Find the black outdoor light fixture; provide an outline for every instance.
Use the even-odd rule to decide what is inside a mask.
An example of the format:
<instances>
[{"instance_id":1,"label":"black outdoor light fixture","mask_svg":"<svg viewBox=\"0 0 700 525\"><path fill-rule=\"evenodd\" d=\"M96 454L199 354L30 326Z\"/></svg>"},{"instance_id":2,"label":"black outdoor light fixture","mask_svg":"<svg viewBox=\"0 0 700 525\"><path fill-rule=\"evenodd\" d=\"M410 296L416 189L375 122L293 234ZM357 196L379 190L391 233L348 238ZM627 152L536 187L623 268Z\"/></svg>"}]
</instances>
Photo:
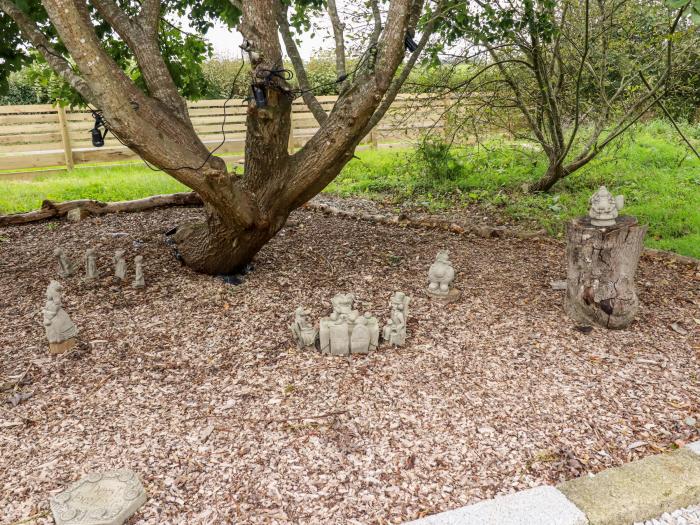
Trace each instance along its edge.
<instances>
[{"instance_id":1,"label":"black outdoor light fixture","mask_svg":"<svg viewBox=\"0 0 700 525\"><path fill-rule=\"evenodd\" d=\"M108 131L105 125L101 115L99 113L93 112L93 115L95 119L95 123L93 128L91 131L91 135L92 143L94 147L104 147L104 140ZM101 126L105 128L103 133L100 129Z\"/></svg>"},{"instance_id":2,"label":"black outdoor light fixture","mask_svg":"<svg viewBox=\"0 0 700 525\"><path fill-rule=\"evenodd\" d=\"M404 41L405 46L408 51L412 53L416 51L418 47L418 45L413 38L413 36L410 31L406 33Z\"/></svg>"},{"instance_id":3,"label":"black outdoor light fixture","mask_svg":"<svg viewBox=\"0 0 700 525\"><path fill-rule=\"evenodd\" d=\"M263 108L267 106L267 95L266 88L265 84L252 84L253 97L258 108Z\"/></svg>"}]
</instances>

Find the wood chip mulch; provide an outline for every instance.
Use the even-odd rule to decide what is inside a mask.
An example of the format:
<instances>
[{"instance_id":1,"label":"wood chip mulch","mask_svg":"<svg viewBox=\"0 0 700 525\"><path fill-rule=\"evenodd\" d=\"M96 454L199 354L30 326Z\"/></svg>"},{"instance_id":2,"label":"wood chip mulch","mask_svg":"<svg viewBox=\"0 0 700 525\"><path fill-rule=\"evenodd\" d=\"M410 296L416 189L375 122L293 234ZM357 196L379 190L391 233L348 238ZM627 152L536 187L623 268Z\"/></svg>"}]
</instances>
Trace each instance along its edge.
<instances>
[{"instance_id":1,"label":"wood chip mulch","mask_svg":"<svg viewBox=\"0 0 700 525\"><path fill-rule=\"evenodd\" d=\"M79 223L56 221L0 230L0 522L8 523L39 514L35 523L51 523L47 498L89 471L126 467L138 472L150 498L129 523L397 523L509 492L598 471L699 439L700 381L700 274L694 269L663 260L643 258L637 278L642 308L635 324L625 331L580 330L562 313L563 292L551 290L550 281L565 279L564 246L553 240L486 239L354 221L302 210L293 213L288 226L256 256L255 269L239 287L182 268L165 245L163 232L202 213L197 209L172 209L88 219ZM308 307L315 319L330 313L330 297L339 292L354 292L358 308L387 320L389 296L398 289L412 296L406 347L383 347L367 357L337 358L295 348L289 328L296 306ZM81 346L64 356L49 357L40 314L48 281L58 276L52 250L58 245L81 266L86 247L96 248L104 275L96 286L84 283L81 274L64 280L64 306L80 329ZM428 267L442 247L450 250L462 296L459 302L445 306L431 302L425 294ZM111 283L111 257L117 248L126 249L131 279L135 254L143 255L147 286L143 291Z\"/></svg>"}]
</instances>

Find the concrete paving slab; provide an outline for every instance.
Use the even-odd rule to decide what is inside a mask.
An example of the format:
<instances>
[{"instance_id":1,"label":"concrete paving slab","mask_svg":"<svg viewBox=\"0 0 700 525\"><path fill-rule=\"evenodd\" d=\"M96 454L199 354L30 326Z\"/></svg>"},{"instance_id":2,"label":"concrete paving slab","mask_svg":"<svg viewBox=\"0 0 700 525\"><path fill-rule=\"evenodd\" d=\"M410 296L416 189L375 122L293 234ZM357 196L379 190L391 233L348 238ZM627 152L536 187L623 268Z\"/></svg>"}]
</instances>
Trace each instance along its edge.
<instances>
[{"instance_id":1,"label":"concrete paving slab","mask_svg":"<svg viewBox=\"0 0 700 525\"><path fill-rule=\"evenodd\" d=\"M586 476L560 484L557 488L572 502L585 513L591 525L617 525L628 524L653 518L662 514L700 502L700 456L686 447L671 453L648 457L616 468L606 470L592 477Z\"/></svg>"},{"instance_id":2,"label":"concrete paving slab","mask_svg":"<svg viewBox=\"0 0 700 525\"><path fill-rule=\"evenodd\" d=\"M700 441L696 441L685 446L688 448L688 449L697 454L700 455Z\"/></svg>"},{"instance_id":3,"label":"concrete paving slab","mask_svg":"<svg viewBox=\"0 0 700 525\"><path fill-rule=\"evenodd\" d=\"M583 513L555 488L550 486L543 486L500 497L413 521L405 525L587 525L588 521Z\"/></svg>"}]
</instances>

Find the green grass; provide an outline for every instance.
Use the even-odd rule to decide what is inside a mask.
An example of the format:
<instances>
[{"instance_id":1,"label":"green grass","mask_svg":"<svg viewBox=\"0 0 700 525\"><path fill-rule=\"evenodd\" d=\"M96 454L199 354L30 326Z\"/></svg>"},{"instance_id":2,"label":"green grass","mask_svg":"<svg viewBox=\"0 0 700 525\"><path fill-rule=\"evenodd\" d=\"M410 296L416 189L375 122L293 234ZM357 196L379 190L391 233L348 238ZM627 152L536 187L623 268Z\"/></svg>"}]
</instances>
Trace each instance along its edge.
<instances>
[{"instance_id":1,"label":"green grass","mask_svg":"<svg viewBox=\"0 0 700 525\"><path fill-rule=\"evenodd\" d=\"M400 204L409 201L422 205L431 210L478 205L498 214L523 222L532 227L545 227L552 235L561 235L568 218L586 213L588 197L603 183L615 194L624 193L627 206L623 213L636 215L642 223L649 224L646 245L700 258L700 164L669 126L661 122L653 122L638 127L622 141L602 153L595 161L558 184L551 193L534 195L523 192L523 185L530 184L542 174L546 167L545 158L534 149L496 139L483 146L453 150L448 156L432 155L437 149L397 150L361 151L325 191L333 194L387 200ZM165 174L152 171L141 164L106 168L95 167L76 169L69 173L39 176L27 181L0 180L0 213L12 213L38 208L44 198L58 201L87 198L109 201L135 199L155 194L182 191L187 189ZM700 145L700 127L688 127L684 130L695 144Z\"/></svg>"},{"instance_id":2,"label":"green grass","mask_svg":"<svg viewBox=\"0 0 700 525\"><path fill-rule=\"evenodd\" d=\"M522 187L536 181L546 169L546 158L535 149L503 141L492 141L481 147L472 147L456 150L441 165L411 151L385 152L361 152L326 190L337 195L389 199L398 204L408 201L421 204L432 210L477 204L501 215L538 227L544 227L553 235L562 236L567 219L587 212L589 196L603 183L615 194L622 193L626 199L626 207L623 213L637 216L641 222L649 225L646 245L700 258L700 163L670 126L660 121L638 126L624 139L599 155L594 161L557 184L550 193L533 195L524 192ZM684 131L697 148L700 144L700 127L687 126Z\"/></svg>"},{"instance_id":3,"label":"green grass","mask_svg":"<svg viewBox=\"0 0 700 525\"><path fill-rule=\"evenodd\" d=\"M135 165L99 168L95 167L75 169L70 172L38 176L30 180L4 180L0 175L0 213L14 213L39 208L43 200L62 201L87 198L108 201L130 200L157 194L187 191L186 187L164 173L153 171L141 164Z\"/></svg>"}]
</instances>

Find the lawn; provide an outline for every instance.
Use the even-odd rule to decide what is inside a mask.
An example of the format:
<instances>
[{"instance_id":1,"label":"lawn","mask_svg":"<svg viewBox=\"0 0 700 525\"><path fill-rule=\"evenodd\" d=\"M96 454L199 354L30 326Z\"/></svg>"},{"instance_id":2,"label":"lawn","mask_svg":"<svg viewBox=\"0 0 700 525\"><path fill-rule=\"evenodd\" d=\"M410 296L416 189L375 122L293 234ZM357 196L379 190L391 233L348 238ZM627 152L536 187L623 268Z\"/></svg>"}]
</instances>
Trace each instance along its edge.
<instances>
[{"instance_id":1,"label":"lawn","mask_svg":"<svg viewBox=\"0 0 700 525\"><path fill-rule=\"evenodd\" d=\"M558 184L551 193L534 195L523 191L523 187L537 179L545 169L544 158L537 150L522 144L495 140L481 146L454 149L446 153L437 145L411 150L360 151L326 191L337 195L389 200L399 205L408 202L422 204L431 209L481 206L493 212L546 229L553 235L561 236L567 219L586 212L588 198L600 184L606 184L612 192L625 194L627 206L624 213L636 215L640 221L650 226L646 245L700 258L700 164L671 128L662 122L654 122L638 127L614 147L603 152L595 161ZM30 181L0 180L0 213L11 213L38 208L44 198L59 201L83 198L93 198L105 201L133 199L155 194L181 191L187 188L166 175L137 164L126 166L103 168L96 167L76 169L69 173L39 176ZM686 131L694 143L700 143L700 127L687 127Z\"/></svg>"}]
</instances>

